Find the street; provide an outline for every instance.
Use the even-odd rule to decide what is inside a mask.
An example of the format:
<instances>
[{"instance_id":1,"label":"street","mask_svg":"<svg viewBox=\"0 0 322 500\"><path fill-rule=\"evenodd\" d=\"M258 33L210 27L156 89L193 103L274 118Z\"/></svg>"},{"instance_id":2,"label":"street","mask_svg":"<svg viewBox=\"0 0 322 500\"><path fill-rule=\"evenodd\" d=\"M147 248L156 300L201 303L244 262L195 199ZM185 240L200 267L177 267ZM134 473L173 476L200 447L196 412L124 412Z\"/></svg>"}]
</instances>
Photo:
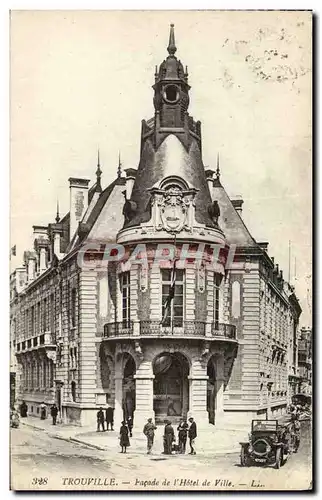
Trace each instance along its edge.
<instances>
[{"instance_id":1,"label":"street","mask_svg":"<svg viewBox=\"0 0 322 500\"><path fill-rule=\"evenodd\" d=\"M235 453L218 456L203 456L201 449L196 456L186 455L163 456L158 448L150 456L136 452L134 448L129 448L127 454L122 454L115 448L106 451L98 450L79 444L51 437L45 432L21 425L19 429L11 429L11 489L28 490L32 489L43 490L129 490L133 489L150 490L169 490L173 489L192 490L216 490L249 489L253 490L276 489L308 489L311 482L311 467L310 432L307 422L302 427L301 445L298 453L293 455L280 470L255 466L243 467L239 466L239 454Z\"/></svg>"}]
</instances>

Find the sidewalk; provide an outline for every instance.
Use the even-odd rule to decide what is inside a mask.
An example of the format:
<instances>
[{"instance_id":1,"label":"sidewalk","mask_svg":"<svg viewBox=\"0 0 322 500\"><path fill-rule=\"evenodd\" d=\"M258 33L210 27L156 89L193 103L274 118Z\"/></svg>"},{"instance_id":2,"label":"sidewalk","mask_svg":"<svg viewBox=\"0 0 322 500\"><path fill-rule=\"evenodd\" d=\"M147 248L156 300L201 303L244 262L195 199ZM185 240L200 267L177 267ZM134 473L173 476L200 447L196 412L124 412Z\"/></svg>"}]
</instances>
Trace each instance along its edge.
<instances>
[{"instance_id":1,"label":"sidewalk","mask_svg":"<svg viewBox=\"0 0 322 500\"><path fill-rule=\"evenodd\" d=\"M118 431L96 432L95 425L88 427L81 427L72 425L62 424L52 425L51 419L41 420L36 417L29 416L20 420L21 425L44 431L50 436L55 438L82 444L94 449L105 451L111 450L119 451ZM196 448L199 454L211 456L240 452L240 447L239 442L244 440L248 436L249 429L244 428L234 429L226 429L210 426L205 430L200 430L196 442ZM137 454L146 454L146 439L143 433L138 436L135 432L130 440L131 444L131 452ZM155 435L154 449L162 451L163 447L162 441L163 430L163 426L158 426ZM187 442L187 452L189 447Z\"/></svg>"}]
</instances>

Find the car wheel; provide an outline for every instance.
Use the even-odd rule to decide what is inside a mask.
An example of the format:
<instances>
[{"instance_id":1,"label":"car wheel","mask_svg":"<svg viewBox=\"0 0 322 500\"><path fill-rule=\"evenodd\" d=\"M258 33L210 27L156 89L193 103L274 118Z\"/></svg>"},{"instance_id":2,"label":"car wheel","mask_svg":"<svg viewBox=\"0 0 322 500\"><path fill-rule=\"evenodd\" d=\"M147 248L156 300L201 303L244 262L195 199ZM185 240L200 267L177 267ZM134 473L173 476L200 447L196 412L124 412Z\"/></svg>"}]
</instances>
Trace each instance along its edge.
<instances>
[{"instance_id":1,"label":"car wheel","mask_svg":"<svg viewBox=\"0 0 322 500\"><path fill-rule=\"evenodd\" d=\"M278 448L276 451L276 456L275 467L276 469L280 469L282 462L282 453L281 448Z\"/></svg>"},{"instance_id":2,"label":"car wheel","mask_svg":"<svg viewBox=\"0 0 322 500\"><path fill-rule=\"evenodd\" d=\"M242 467L247 466L248 464L248 458L246 454L245 447L242 447L241 449L240 462Z\"/></svg>"}]
</instances>

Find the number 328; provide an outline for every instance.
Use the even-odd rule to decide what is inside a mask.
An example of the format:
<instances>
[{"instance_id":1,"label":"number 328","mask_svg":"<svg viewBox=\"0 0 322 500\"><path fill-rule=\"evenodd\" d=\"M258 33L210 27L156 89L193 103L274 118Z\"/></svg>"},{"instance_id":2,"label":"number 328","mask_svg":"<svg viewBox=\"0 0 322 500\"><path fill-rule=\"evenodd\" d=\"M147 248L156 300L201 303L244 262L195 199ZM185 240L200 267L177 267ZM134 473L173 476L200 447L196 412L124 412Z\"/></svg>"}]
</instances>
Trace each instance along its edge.
<instances>
[{"instance_id":1,"label":"number 328","mask_svg":"<svg viewBox=\"0 0 322 500\"><path fill-rule=\"evenodd\" d=\"M33 478L32 480L32 484L35 485L46 485L48 480L48 478L46 477L40 477L38 478Z\"/></svg>"}]
</instances>

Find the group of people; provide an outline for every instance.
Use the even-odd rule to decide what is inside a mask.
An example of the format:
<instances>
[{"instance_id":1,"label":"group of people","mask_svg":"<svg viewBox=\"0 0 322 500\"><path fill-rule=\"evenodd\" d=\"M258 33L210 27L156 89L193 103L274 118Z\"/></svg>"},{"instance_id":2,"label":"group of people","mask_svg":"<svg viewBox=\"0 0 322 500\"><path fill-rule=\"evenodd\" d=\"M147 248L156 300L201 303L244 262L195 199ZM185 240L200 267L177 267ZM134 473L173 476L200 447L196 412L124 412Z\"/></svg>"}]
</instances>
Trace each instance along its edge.
<instances>
[{"instance_id":1,"label":"group of people","mask_svg":"<svg viewBox=\"0 0 322 500\"><path fill-rule=\"evenodd\" d=\"M57 417L59 412L57 405L53 403L50 408L50 415L51 413L52 421L53 425L56 425L57 421ZM20 406L20 416L25 419L28 415L28 406L25 401L22 401L21 405ZM40 416L41 420L45 420L47 417L47 406L43 401L40 406Z\"/></svg>"},{"instance_id":2,"label":"group of people","mask_svg":"<svg viewBox=\"0 0 322 500\"><path fill-rule=\"evenodd\" d=\"M189 454L194 455L196 454L195 447L195 442L197 435L197 428L196 423L192 416L187 421L184 417L180 422L177 428L178 434L178 445L175 445L176 440L174 430L172 425L170 421L166 419L164 428L163 443L164 449L163 453L168 455L173 453L173 451L180 454L185 454L186 448L187 438L189 437L190 450Z\"/></svg>"},{"instance_id":3,"label":"group of people","mask_svg":"<svg viewBox=\"0 0 322 500\"><path fill-rule=\"evenodd\" d=\"M181 420L177 428L178 434L178 445L174 444L176 440L173 427L170 421L166 419L165 424L163 438L163 454L170 455L173 451L185 455L187 439L189 437L190 450L189 454L196 455L195 446L195 442L197 435L197 427L193 417L189 417L189 425L185 417ZM149 418L143 429L143 432L147 439L147 454L151 454L152 449L154 442L155 431L157 428L152 421L152 418Z\"/></svg>"},{"instance_id":4,"label":"group of people","mask_svg":"<svg viewBox=\"0 0 322 500\"><path fill-rule=\"evenodd\" d=\"M114 409L109 405L107 405L107 407L105 411L105 415L104 416L104 411L102 407L100 407L97 413L97 432L99 432L102 427L102 431L105 431L105 421L107 426L106 430L109 431L109 430L113 431L114 429Z\"/></svg>"}]
</instances>

